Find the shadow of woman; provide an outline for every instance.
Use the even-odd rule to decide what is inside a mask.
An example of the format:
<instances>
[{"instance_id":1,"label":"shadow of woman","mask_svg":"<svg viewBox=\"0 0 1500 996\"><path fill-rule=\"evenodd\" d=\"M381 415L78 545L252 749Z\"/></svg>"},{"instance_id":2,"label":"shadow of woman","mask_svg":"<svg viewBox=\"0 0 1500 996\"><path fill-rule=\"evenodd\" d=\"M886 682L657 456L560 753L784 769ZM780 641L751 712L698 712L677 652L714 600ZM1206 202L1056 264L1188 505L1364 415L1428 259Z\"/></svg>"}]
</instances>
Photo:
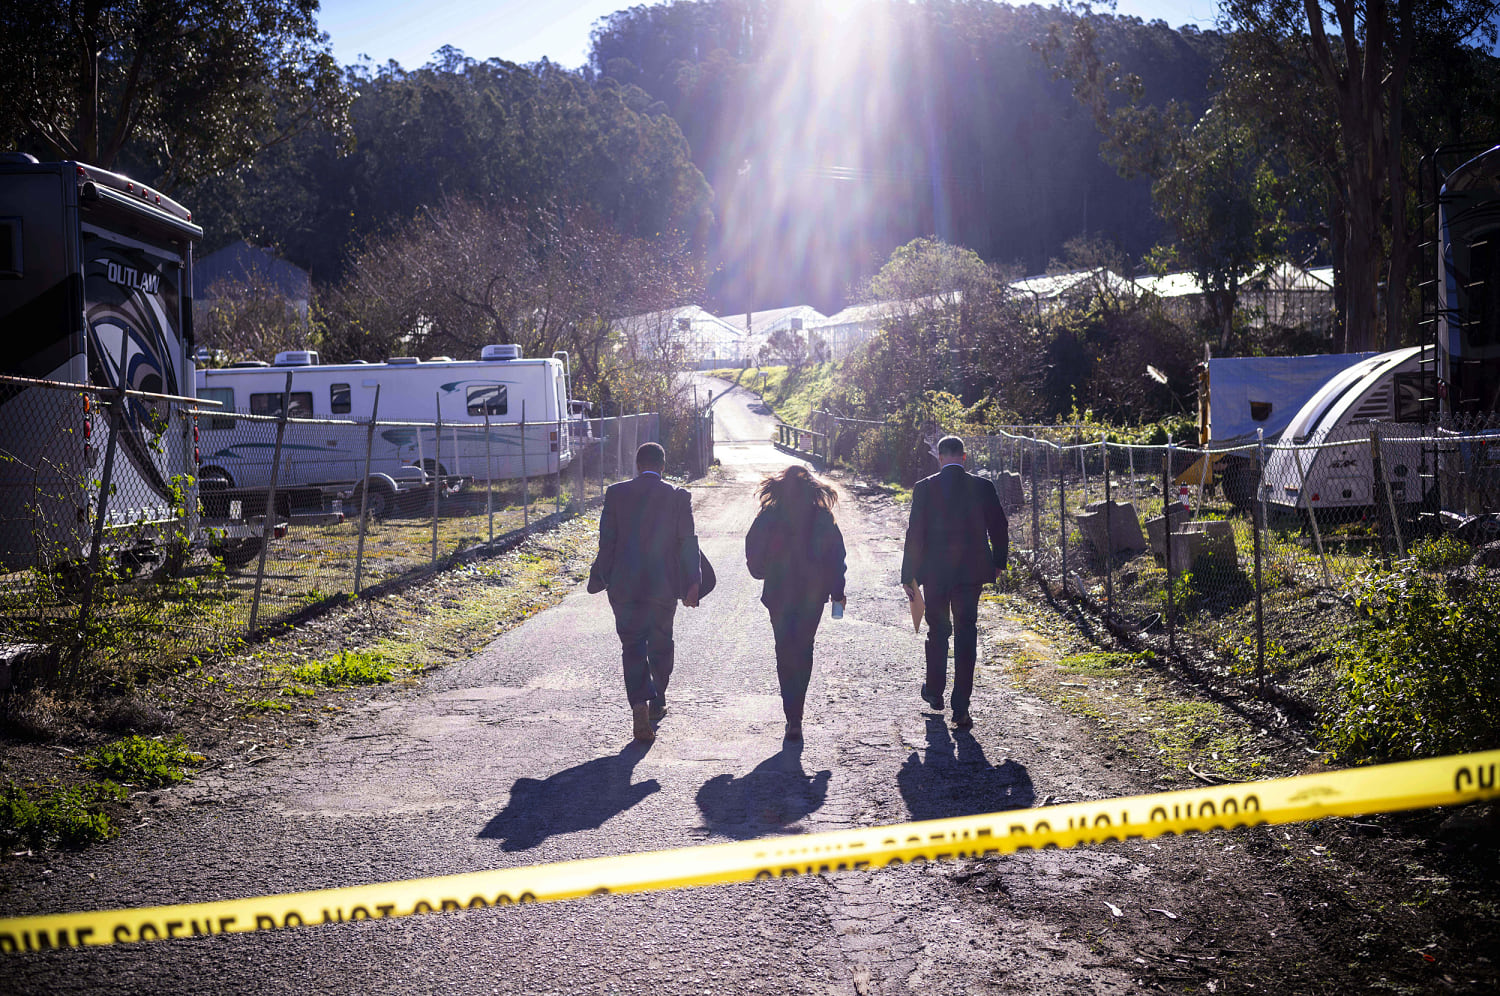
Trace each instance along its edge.
<instances>
[{"instance_id":1,"label":"shadow of woman","mask_svg":"<svg viewBox=\"0 0 1500 996\"><path fill-rule=\"evenodd\" d=\"M898 787L913 820L921 820L971 815L1033 806L1035 799L1033 785L1025 768L1010 758L998 765L991 765L979 744L967 730L950 731L942 716L933 716L926 720L927 749L923 758L913 751L897 775Z\"/></svg>"},{"instance_id":2,"label":"shadow of woman","mask_svg":"<svg viewBox=\"0 0 1500 996\"><path fill-rule=\"evenodd\" d=\"M599 828L608 819L627 810L661 788L655 779L632 784L633 768L646 756L650 746L633 741L615 755L595 759L559 772L543 780L519 778L514 782L505 808L491 819L477 835L479 839L499 839L505 852L530 849L552 835Z\"/></svg>"},{"instance_id":3,"label":"shadow of woman","mask_svg":"<svg viewBox=\"0 0 1500 996\"><path fill-rule=\"evenodd\" d=\"M749 773L739 778L726 774L716 776L701 786L696 796L696 801L706 827L714 834L743 840L787 831L789 826L820 808L825 801L831 772L825 769L809 776L801 767L801 745L787 741L779 752L759 764Z\"/></svg>"}]
</instances>

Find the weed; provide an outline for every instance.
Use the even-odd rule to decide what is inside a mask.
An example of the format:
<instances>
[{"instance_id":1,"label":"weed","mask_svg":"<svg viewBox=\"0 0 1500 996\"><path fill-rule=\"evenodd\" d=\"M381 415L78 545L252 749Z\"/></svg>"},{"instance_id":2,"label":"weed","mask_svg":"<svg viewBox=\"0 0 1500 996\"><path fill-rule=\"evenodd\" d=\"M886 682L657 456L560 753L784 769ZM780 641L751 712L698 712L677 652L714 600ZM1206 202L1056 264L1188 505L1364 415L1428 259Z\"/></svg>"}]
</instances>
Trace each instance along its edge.
<instances>
[{"instance_id":1,"label":"weed","mask_svg":"<svg viewBox=\"0 0 1500 996\"><path fill-rule=\"evenodd\" d=\"M1353 761L1444 755L1491 747L1500 722L1500 585L1485 580L1454 591L1445 579L1427 574L1411 559L1387 575L1369 575L1354 584L1355 601L1365 620L1337 647L1335 658L1338 697L1323 731L1335 754Z\"/></svg>"},{"instance_id":2,"label":"weed","mask_svg":"<svg viewBox=\"0 0 1500 996\"><path fill-rule=\"evenodd\" d=\"M291 704L284 701L273 699L264 699L245 702L245 707L251 710L285 712L291 710Z\"/></svg>"},{"instance_id":3,"label":"weed","mask_svg":"<svg viewBox=\"0 0 1500 996\"><path fill-rule=\"evenodd\" d=\"M330 660L296 667L289 674L296 681L306 685L336 686L341 685L366 685L390 682L394 676L395 665L378 652L370 651L347 651Z\"/></svg>"},{"instance_id":4,"label":"weed","mask_svg":"<svg viewBox=\"0 0 1500 996\"><path fill-rule=\"evenodd\" d=\"M1421 569L1429 571L1439 571L1468 564L1473 552L1472 548L1466 543L1450 533L1435 537L1425 538L1413 544L1409 552L1410 557Z\"/></svg>"},{"instance_id":5,"label":"weed","mask_svg":"<svg viewBox=\"0 0 1500 996\"><path fill-rule=\"evenodd\" d=\"M79 762L84 769L130 784L146 788L163 786L183 781L188 776L185 769L202 763L204 757L189 750L180 734L169 740L134 735L96 749Z\"/></svg>"},{"instance_id":6,"label":"weed","mask_svg":"<svg viewBox=\"0 0 1500 996\"><path fill-rule=\"evenodd\" d=\"M69 787L52 782L43 787L32 786L40 791L34 799L24 787L10 782L0 787L0 840L7 848L23 844L40 847L55 843L65 846L78 847L112 838L118 832L100 806L107 800L123 801L126 791L112 782Z\"/></svg>"}]
</instances>

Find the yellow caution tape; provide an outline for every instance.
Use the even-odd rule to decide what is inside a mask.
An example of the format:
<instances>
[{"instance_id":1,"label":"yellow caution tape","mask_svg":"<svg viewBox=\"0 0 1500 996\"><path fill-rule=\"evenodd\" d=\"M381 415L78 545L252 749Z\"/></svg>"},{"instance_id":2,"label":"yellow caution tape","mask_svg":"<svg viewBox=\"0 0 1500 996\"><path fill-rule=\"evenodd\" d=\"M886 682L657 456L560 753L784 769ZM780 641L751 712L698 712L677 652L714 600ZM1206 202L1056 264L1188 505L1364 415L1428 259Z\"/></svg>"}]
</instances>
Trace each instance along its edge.
<instances>
[{"instance_id":1,"label":"yellow caution tape","mask_svg":"<svg viewBox=\"0 0 1500 996\"><path fill-rule=\"evenodd\" d=\"M114 911L0 918L0 951L11 952L132 942L389 918L428 913L874 868L890 865L972 857L1049 846L1064 847L1122 839L1468 803L1495 798L1500 750L1248 783L870 828L790 836L254 898Z\"/></svg>"}]
</instances>

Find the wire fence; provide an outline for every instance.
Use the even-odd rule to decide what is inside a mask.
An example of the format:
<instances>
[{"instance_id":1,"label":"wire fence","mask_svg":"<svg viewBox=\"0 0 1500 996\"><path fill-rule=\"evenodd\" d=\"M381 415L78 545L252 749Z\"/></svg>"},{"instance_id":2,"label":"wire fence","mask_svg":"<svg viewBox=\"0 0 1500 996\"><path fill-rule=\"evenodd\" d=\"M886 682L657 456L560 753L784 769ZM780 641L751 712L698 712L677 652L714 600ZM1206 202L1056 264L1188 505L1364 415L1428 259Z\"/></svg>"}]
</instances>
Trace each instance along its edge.
<instances>
[{"instance_id":1,"label":"wire fence","mask_svg":"<svg viewBox=\"0 0 1500 996\"><path fill-rule=\"evenodd\" d=\"M43 647L42 680L105 679L212 650L285 622L320 604L410 576L455 556L516 539L599 498L609 483L633 476L635 447L661 437L656 413L557 421L470 421L461 425L373 420L343 421L221 411L196 399L0 377L0 644Z\"/></svg>"},{"instance_id":2,"label":"wire fence","mask_svg":"<svg viewBox=\"0 0 1500 996\"><path fill-rule=\"evenodd\" d=\"M1351 581L1409 555L1415 546L1441 531L1458 528L1474 546L1495 538L1496 512L1500 512L1500 432L1486 421L1432 425L1369 422L1340 427L1306 441L1212 449L1081 440L1078 427L1016 427L993 435L965 438L971 470L992 480L1008 516L1012 554L1035 578L1092 607L1118 632L1172 653L1189 648L1207 651L1260 690L1287 677L1287 664L1297 653L1329 645L1353 617L1342 598ZM936 467L934 438L917 440L897 427L824 415L798 444L826 460L864 472L916 459L930 474Z\"/></svg>"}]
</instances>

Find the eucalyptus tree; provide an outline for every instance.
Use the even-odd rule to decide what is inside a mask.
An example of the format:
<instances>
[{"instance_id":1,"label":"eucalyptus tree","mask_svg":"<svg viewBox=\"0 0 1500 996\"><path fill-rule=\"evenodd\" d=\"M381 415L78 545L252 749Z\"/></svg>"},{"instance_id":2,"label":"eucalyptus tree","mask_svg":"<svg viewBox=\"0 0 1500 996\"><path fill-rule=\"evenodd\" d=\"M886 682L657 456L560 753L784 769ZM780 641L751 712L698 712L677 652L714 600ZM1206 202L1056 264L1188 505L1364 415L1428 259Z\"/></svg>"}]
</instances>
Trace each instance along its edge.
<instances>
[{"instance_id":1,"label":"eucalyptus tree","mask_svg":"<svg viewBox=\"0 0 1500 996\"><path fill-rule=\"evenodd\" d=\"M351 92L315 19L317 0L70 0L35 2L0 3L0 64L6 67L0 102L0 142L49 158L80 159L107 168L126 166L170 192L244 165L263 149L320 125L347 139Z\"/></svg>"}]
</instances>

